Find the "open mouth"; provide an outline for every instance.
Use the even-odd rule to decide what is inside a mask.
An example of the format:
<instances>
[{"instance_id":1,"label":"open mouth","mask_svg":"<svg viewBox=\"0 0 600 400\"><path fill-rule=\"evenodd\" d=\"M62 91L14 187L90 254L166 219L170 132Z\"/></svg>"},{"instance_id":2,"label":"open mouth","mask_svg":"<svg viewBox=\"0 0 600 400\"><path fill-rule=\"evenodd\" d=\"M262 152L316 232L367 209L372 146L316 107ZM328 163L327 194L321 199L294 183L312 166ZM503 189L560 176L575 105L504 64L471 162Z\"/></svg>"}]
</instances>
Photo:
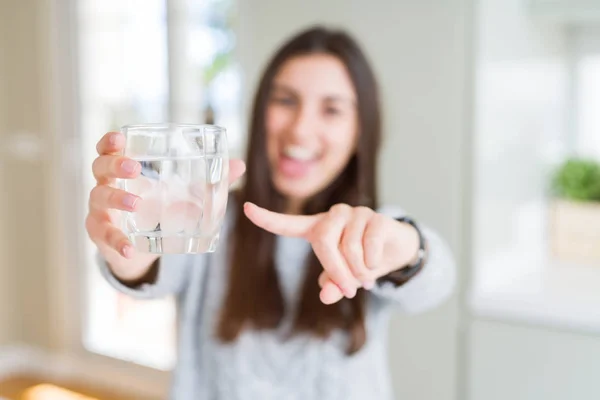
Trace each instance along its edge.
<instances>
[{"instance_id":1,"label":"open mouth","mask_svg":"<svg viewBox=\"0 0 600 400\"><path fill-rule=\"evenodd\" d=\"M279 168L284 175L291 178L299 178L308 174L315 165L320 160L321 156L318 152L305 147L290 145L284 147L280 153Z\"/></svg>"}]
</instances>

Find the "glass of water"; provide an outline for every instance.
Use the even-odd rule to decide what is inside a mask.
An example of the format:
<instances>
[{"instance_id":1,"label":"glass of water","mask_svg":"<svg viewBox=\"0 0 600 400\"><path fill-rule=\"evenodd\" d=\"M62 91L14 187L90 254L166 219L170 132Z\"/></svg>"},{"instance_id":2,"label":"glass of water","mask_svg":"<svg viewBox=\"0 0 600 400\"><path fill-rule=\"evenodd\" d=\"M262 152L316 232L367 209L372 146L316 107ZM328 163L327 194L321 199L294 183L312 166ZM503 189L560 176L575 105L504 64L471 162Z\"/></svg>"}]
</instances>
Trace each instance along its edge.
<instances>
[{"instance_id":1,"label":"glass of water","mask_svg":"<svg viewBox=\"0 0 600 400\"><path fill-rule=\"evenodd\" d=\"M122 127L121 132L127 137L123 155L141 163L141 173L137 179L119 179L119 188L141 197L134 212L122 211L121 227L137 250L146 253L199 253L214 252L218 243L220 231L227 205L229 164L227 146L226 129L211 125L171 124L159 124L131 125Z\"/></svg>"}]
</instances>

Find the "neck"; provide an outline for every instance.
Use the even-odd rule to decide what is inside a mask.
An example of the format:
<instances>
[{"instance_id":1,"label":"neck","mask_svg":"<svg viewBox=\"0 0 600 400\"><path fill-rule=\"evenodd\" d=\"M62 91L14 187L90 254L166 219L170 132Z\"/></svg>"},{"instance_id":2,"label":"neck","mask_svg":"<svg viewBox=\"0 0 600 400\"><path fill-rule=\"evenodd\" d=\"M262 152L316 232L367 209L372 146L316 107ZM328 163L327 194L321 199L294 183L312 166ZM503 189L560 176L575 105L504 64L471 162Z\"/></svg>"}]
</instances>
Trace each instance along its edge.
<instances>
[{"instance_id":1,"label":"neck","mask_svg":"<svg viewBox=\"0 0 600 400\"><path fill-rule=\"evenodd\" d=\"M301 214L305 203L305 201L301 199L288 199L286 203L285 210L285 214L297 215Z\"/></svg>"}]
</instances>

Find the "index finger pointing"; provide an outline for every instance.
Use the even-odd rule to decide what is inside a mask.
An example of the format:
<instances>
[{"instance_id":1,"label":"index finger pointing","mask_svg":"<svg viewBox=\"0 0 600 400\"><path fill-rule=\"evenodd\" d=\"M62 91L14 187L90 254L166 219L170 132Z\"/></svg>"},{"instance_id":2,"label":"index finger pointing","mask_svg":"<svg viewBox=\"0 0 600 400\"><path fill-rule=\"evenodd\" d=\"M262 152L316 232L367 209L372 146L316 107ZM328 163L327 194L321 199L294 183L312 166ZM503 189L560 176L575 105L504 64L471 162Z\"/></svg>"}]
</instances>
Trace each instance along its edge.
<instances>
[{"instance_id":1,"label":"index finger pointing","mask_svg":"<svg viewBox=\"0 0 600 400\"><path fill-rule=\"evenodd\" d=\"M267 210L247 201L244 205L244 211L246 215L253 223L259 227L277 235L297 237L305 236L318 219L318 215L310 216L288 215L274 212Z\"/></svg>"},{"instance_id":2,"label":"index finger pointing","mask_svg":"<svg viewBox=\"0 0 600 400\"><path fill-rule=\"evenodd\" d=\"M113 155L120 154L123 149L125 145L125 138L123 134L119 132L108 132L99 141L96 146L97 153L100 155Z\"/></svg>"}]
</instances>

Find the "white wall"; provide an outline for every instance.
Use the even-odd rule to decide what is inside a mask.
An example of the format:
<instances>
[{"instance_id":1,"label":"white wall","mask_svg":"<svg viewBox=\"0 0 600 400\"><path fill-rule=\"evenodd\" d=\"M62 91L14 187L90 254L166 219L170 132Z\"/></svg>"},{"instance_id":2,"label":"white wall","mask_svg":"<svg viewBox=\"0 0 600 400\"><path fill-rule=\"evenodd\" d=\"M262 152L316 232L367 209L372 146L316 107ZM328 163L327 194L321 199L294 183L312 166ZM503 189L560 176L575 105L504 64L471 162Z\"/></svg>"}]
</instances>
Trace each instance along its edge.
<instances>
[{"instance_id":1,"label":"white wall","mask_svg":"<svg viewBox=\"0 0 600 400\"><path fill-rule=\"evenodd\" d=\"M4 232L5 228L4 219L4 195L0 195L0 347L8 341L6 327L10 323L8 319L8 311L6 305L8 301L6 267L7 260L4 240L6 240ZM3 24L0 24L0 51L3 51L6 45L4 39L6 36ZM0 132L3 130L4 120L3 112L4 108L4 99L0 95ZM4 169L4 156L0 150L0 171ZM3 76L4 64L0 59L0 77ZM0 93L4 92L3 80L0 78ZM0 187L3 187L3 182L2 175L0 172ZM0 133L0 139L3 137Z\"/></svg>"},{"instance_id":2,"label":"white wall","mask_svg":"<svg viewBox=\"0 0 600 400\"><path fill-rule=\"evenodd\" d=\"M7 199L8 193L6 179L4 179L4 172L7 168L7 153L4 151L5 147L0 145L0 187L2 190L0 193L0 346L8 344L13 339L14 325L13 315L11 303L14 299L12 289L12 278L11 263L9 251L10 245L8 241L9 236L8 231L10 227L7 223L8 204ZM0 78L0 141L6 140L6 130L7 122L5 110L8 99L4 94L6 91L6 80ZM7 38L9 38L8 27L4 22L7 15L6 13L0 13L0 54L4 54L9 44ZM6 58L2 57L0 60L0 77L5 77L4 72L7 68L6 63Z\"/></svg>"},{"instance_id":3,"label":"white wall","mask_svg":"<svg viewBox=\"0 0 600 400\"><path fill-rule=\"evenodd\" d=\"M2 182L2 210L0 224L0 236L5 238L2 244L3 253L0 257L0 278L7 287L0 296L0 319L2 314L8 319L5 325L0 325L0 339L4 330L8 340L25 342L42 346L51 346L53 338L48 333L55 324L51 319L50 310L48 277L53 270L47 258L48 252L47 237L53 233L46 223L48 217L54 211L46 207L50 184L45 174L49 167L47 160L52 158L48 148L42 154L49 157L21 158L30 154L29 150L47 140L49 135L47 110L53 99L44 93L45 79L44 71L48 70L47 50L41 43L43 39L45 15L43 6L47 0L25 0L17 2L4 2L0 11L0 77L2 83L0 93L0 156L3 157L0 178ZM20 150L14 148L13 143L25 144ZM1 301L4 295L7 301Z\"/></svg>"},{"instance_id":4,"label":"white wall","mask_svg":"<svg viewBox=\"0 0 600 400\"><path fill-rule=\"evenodd\" d=\"M8 226L4 223L6 210L3 192L0 196L0 347L10 342L12 338L11 332L13 323L12 319L11 308L12 293L10 284L11 278L11 272L8 251L7 234ZM4 163L2 154L0 152L0 171L4 170ZM0 172L0 188L4 187L4 180ZM0 127L2 123L2 117L0 113Z\"/></svg>"},{"instance_id":5,"label":"white wall","mask_svg":"<svg viewBox=\"0 0 600 400\"><path fill-rule=\"evenodd\" d=\"M359 0L299 1L256 0L251 2L240 2L240 21L239 44L242 66L246 74L246 92L250 95L267 58L284 38L311 23L324 22L342 26L356 34L374 63L383 91L387 135L381 163L381 192L385 202L400 205L417 217L437 228L450 242L455 250L460 249L463 190L465 186L462 167L464 158L470 158L464 147L468 131L468 85L471 0L427 1L363 1ZM392 370L398 399L443 400L456 399L458 358L458 301L454 299L438 310L418 317L396 317L392 324L391 347Z\"/></svg>"},{"instance_id":6,"label":"white wall","mask_svg":"<svg viewBox=\"0 0 600 400\"><path fill-rule=\"evenodd\" d=\"M15 323L14 300L12 264L8 252L9 247L8 238L8 232L9 226L2 222L6 220L5 214L7 213L3 191L0 195L0 348L5 345L9 344L15 337ZM0 172L0 188L5 188L3 176ZM0 153L0 171L2 171L4 162Z\"/></svg>"}]
</instances>

